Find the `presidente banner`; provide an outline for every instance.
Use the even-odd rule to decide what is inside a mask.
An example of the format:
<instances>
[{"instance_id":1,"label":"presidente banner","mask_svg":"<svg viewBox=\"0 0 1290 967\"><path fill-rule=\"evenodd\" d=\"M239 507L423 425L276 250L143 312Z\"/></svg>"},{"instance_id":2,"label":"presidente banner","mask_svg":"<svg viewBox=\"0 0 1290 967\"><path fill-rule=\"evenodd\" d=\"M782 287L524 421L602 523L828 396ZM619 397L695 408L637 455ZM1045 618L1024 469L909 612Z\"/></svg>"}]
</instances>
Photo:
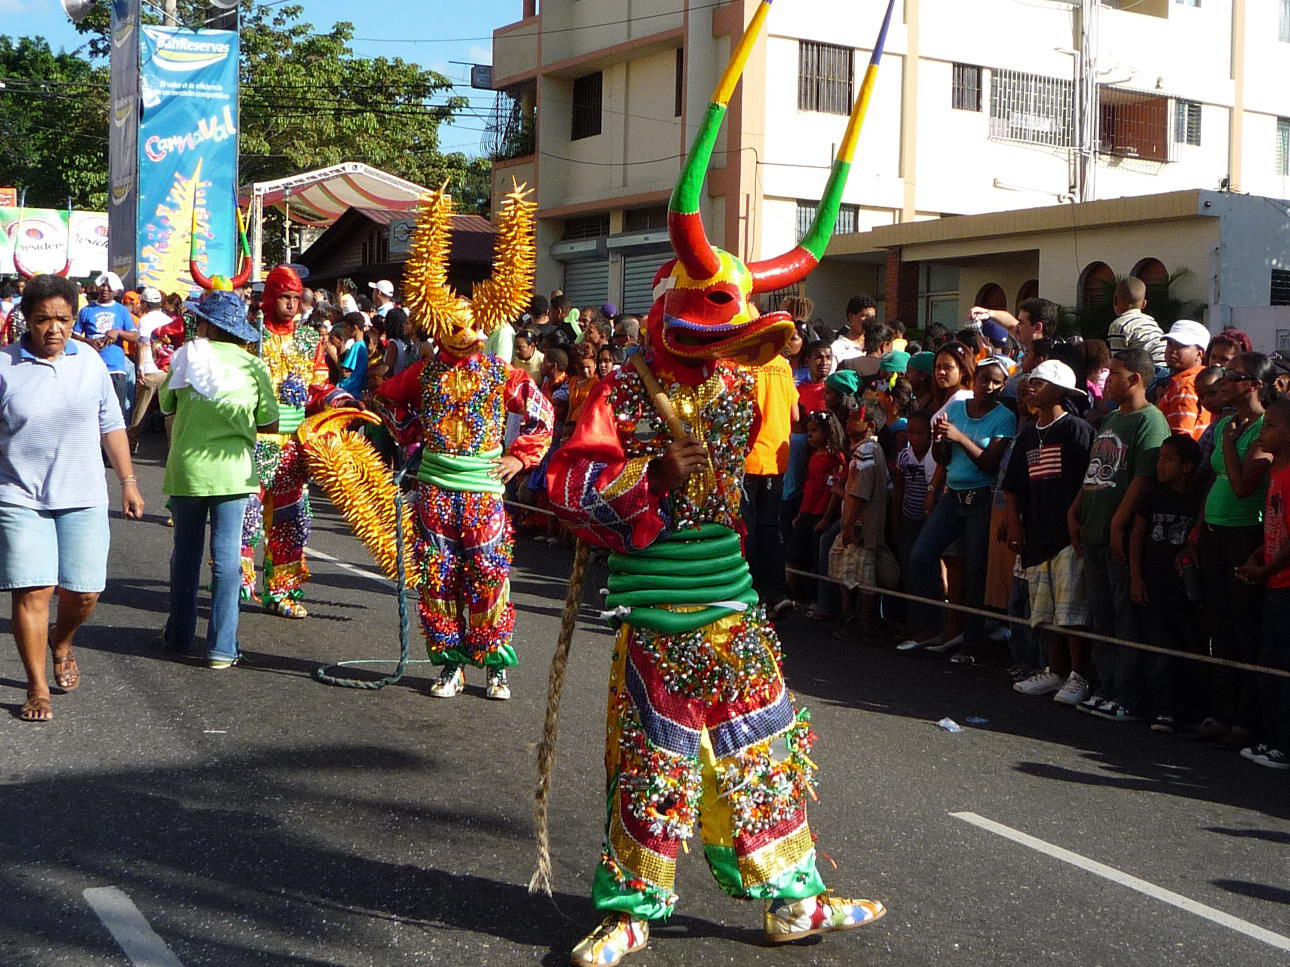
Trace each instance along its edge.
<instances>
[{"instance_id":1,"label":"presidente banner","mask_svg":"<svg viewBox=\"0 0 1290 967\"><path fill-rule=\"evenodd\" d=\"M16 273L14 262L15 246L24 269L36 274L61 272L70 261L68 276L77 279L95 276L108 268L109 217L108 213L33 208L1 207L0 212L0 274Z\"/></svg>"},{"instance_id":2,"label":"presidente banner","mask_svg":"<svg viewBox=\"0 0 1290 967\"><path fill-rule=\"evenodd\" d=\"M236 32L150 26L141 27L140 93L143 112L139 135L138 284L187 295L194 286L188 269L194 213L196 209L198 264L206 275L234 275L240 264L236 193L238 164L238 36Z\"/></svg>"},{"instance_id":3,"label":"presidente banner","mask_svg":"<svg viewBox=\"0 0 1290 967\"><path fill-rule=\"evenodd\" d=\"M109 160L109 267L121 277L126 286L133 287L137 253L136 242L138 207L138 130L140 121L139 98L139 46L140 0L111 0L111 13Z\"/></svg>"}]
</instances>

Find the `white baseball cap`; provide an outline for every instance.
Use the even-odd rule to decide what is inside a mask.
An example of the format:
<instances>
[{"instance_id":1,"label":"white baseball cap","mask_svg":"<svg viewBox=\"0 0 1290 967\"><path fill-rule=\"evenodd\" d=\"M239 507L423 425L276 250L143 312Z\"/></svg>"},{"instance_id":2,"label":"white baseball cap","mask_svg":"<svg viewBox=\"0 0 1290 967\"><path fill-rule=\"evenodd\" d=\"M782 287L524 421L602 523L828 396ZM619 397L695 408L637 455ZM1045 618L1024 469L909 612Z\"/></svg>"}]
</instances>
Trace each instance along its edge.
<instances>
[{"instance_id":1,"label":"white baseball cap","mask_svg":"<svg viewBox=\"0 0 1290 967\"><path fill-rule=\"evenodd\" d=\"M1076 373L1066 364L1056 359L1048 359L1038 364L1029 375L1029 379L1038 379L1060 387L1068 391L1076 392L1085 395L1085 391L1077 385Z\"/></svg>"},{"instance_id":2,"label":"white baseball cap","mask_svg":"<svg viewBox=\"0 0 1290 967\"><path fill-rule=\"evenodd\" d=\"M160 304L162 301L162 295L159 290L154 287L146 287L142 290L141 297L143 302L150 304Z\"/></svg>"},{"instance_id":3,"label":"white baseball cap","mask_svg":"<svg viewBox=\"0 0 1290 967\"><path fill-rule=\"evenodd\" d=\"M394 287L392 282L388 280L380 280L380 281L369 283L369 287L389 298L393 298L394 294Z\"/></svg>"},{"instance_id":4,"label":"white baseball cap","mask_svg":"<svg viewBox=\"0 0 1290 967\"><path fill-rule=\"evenodd\" d=\"M1197 346L1204 350L1208 347L1211 336L1207 328L1199 322L1188 320L1179 320L1172 325L1165 338L1180 345Z\"/></svg>"},{"instance_id":5,"label":"white baseball cap","mask_svg":"<svg viewBox=\"0 0 1290 967\"><path fill-rule=\"evenodd\" d=\"M124 287L121 279L116 273L109 271L99 275L95 280L95 287L100 286L106 282L113 291L121 291Z\"/></svg>"}]
</instances>

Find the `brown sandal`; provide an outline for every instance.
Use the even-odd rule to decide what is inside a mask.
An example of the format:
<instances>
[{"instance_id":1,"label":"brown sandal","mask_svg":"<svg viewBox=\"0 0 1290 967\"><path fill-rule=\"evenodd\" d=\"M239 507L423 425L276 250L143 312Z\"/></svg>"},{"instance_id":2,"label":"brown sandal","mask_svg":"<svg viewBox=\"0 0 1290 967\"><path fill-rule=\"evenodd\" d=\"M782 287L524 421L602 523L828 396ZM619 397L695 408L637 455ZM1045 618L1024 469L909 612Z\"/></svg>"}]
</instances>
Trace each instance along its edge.
<instances>
[{"instance_id":1,"label":"brown sandal","mask_svg":"<svg viewBox=\"0 0 1290 967\"><path fill-rule=\"evenodd\" d=\"M52 703L49 696L33 696L29 695L20 710L19 719L25 722L42 723L52 721Z\"/></svg>"},{"instance_id":2,"label":"brown sandal","mask_svg":"<svg viewBox=\"0 0 1290 967\"><path fill-rule=\"evenodd\" d=\"M53 659L54 678L55 682L63 691L68 692L75 690L80 684L79 668L75 656L69 653L64 659Z\"/></svg>"}]
</instances>

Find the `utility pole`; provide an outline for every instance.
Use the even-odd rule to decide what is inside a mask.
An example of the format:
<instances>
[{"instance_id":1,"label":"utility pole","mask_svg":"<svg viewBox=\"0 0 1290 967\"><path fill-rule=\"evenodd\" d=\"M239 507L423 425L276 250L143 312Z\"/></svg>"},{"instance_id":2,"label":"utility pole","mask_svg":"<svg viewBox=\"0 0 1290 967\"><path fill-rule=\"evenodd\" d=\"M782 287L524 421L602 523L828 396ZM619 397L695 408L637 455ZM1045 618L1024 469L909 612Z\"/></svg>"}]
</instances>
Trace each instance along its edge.
<instances>
[{"instance_id":1,"label":"utility pole","mask_svg":"<svg viewBox=\"0 0 1290 967\"><path fill-rule=\"evenodd\" d=\"M177 7L177 0L165 0L164 5L164 17L166 26L174 27L178 26Z\"/></svg>"},{"instance_id":2,"label":"utility pole","mask_svg":"<svg viewBox=\"0 0 1290 967\"><path fill-rule=\"evenodd\" d=\"M1098 68L1097 64L1101 7L1100 0L1080 0L1078 52L1075 62L1073 133L1074 177L1074 196L1079 203L1096 199L1096 163L1100 134Z\"/></svg>"}]
</instances>

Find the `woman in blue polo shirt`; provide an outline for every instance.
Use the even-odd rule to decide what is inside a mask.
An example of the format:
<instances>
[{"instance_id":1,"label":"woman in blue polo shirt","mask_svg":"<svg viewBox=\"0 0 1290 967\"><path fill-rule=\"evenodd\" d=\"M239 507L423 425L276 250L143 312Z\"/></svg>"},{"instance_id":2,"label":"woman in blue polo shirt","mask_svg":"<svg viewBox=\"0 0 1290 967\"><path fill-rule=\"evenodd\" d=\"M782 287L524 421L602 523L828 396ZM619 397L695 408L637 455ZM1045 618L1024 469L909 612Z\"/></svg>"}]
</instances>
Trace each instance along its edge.
<instances>
[{"instance_id":1,"label":"woman in blue polo shirt","mask_svg":"<svg viewBox=\"0 0 1290 967\"><path fill-rule=\"evenodd\" d=\"M99 355L71 340L78 291L70 279L40 274L27 283L21 305L29 329L21 341L0 350L0 590L10 590L13 600L13 631L28 680L27 697L19 716L22 721L45 722L53 719L45 653L52 652L54 681L64 691L74 690L81 681L71 642L78 627L90 616L105 585L109 539L107 490L100 451L105 451L122 484L123 508L126 518L141 519L144 505L132 468L123 417L109 373ZM58 616L51 637L48 618L55 588L59 599Z\"/></svg>"}]
</instances>

